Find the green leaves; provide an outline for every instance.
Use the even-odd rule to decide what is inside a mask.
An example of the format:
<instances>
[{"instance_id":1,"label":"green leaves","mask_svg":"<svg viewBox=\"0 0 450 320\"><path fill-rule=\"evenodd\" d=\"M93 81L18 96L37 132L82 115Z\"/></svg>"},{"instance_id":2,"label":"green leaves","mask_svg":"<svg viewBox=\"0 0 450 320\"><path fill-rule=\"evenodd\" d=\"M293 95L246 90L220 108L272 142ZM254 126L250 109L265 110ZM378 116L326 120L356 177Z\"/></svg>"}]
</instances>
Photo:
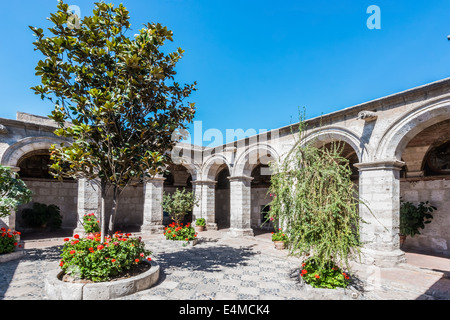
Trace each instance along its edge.
<instances>
[{"instance_id":1,"label":"green leaves","mask_svg":"<svg viewBox=\"0 0 450 320\"><path fill-rule=\"evenodd\" d=\"M164 194L163 199L162 205L164 210L169 213L170 218L177 224L181 223L184 217L189 211L193 210L194 206L198 204L199 200L195 196L193 192L186 191L184 188L182 190L178 189L172 194Z\"/></svg>"},{"instance_id":2,"label":"green leaves","mask_svg":"<svg viewBox=\"0 0 450 320\"><path fill-rule=\"evenodd\" d=\"M19 205L27 203L31 201L32 196L32 192L28 189L26 185L23 181L19 179L18 175L9 168L4 166L0 165L0 218L6 217L10 215L12 211L16 211Z\"/></svg>"},{"instance_id":3,"label":"green leaves","mask_svg":"<svg viewBox=\"0 0 450 320\"><path fill-rule=\"evenodd\" d=\"M292 253L298 255L312 254L321 268L330 261L348 265L350 258L357 254L361 245L359 238L359 227L360 221L358 210L360 202L354 185L351 179L351 171L348 160L342 156L343 144L335 142L320 148L314 146L314 141L301 146L306 125L300 120L298 139L298 144L282 163L272 165L275 173L272 175L269 193L273 195L271 206L270 216L282 226L286 226L285 232L288 236Z\"/></svg>"}]
</instances>

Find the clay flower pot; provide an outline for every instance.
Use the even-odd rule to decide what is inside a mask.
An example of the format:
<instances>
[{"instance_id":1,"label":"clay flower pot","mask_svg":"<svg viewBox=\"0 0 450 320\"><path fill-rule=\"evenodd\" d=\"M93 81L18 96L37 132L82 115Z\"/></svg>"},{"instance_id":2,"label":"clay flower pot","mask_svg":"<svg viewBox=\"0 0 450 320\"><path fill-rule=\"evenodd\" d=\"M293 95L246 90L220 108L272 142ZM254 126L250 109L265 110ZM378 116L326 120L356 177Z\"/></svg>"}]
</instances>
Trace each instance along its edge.
<instances>
[{"instance_id":1,"label":"clay flower pot","mask_svg":"<svg viewBox=\"0 0 450 320\"><path fill-rule=\"evenodd\" d=\"M274 241L275 248L278 250L284 250L285 248L285 242L283 241Z\"/></svg>"}]
</instances>

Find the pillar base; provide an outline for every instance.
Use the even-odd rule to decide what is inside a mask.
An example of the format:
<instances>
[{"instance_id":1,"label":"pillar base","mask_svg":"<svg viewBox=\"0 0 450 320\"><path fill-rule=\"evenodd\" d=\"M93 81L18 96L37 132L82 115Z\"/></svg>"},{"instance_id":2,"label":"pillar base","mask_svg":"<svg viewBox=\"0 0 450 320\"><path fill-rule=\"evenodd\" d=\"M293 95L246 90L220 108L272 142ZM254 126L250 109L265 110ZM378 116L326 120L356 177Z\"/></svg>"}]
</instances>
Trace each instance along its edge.
<instances>
[{"instance_id":1,"label":"pillar base","mask_svg":"<svg viewBox=\"0 0 450 320\"><path fill-rule=\"evenodd\" d=\"M206 226L206 230L218 230L218 228L217 223L207 223Z\"/></svg>"},{"instance_id":2,"label":"pillar base","mask_svg":"<svg viewBox=\"0 0 450 320\"><path fill-rule=\"evenodd\" d=\"M402 263L405 263L406 261L405 253L402 250L398 249L391 251L383 251L371 249L363 248L361 250L361 263L367 265L374 265L380 267L384 267L388 268L391 267L395 267Z\"/></svg>"},{"instance_id":3,"label":"pillar base","mask_svg":"<svg viewBox=\"0 0 450 320\"><path fill-rule=\"evenodd\" d=\"M164 225L156 224L154 225L145 225L141 226L140 231L141 233L148 234L163 234L164 230Z\"/></svg>"},{"instance_id":4,"label":"pillar base","mask_svg":"<svg viewBox=\"0 0 450 320\"><path fill-rule=\"evenodd\" d=\"M228 233L230 237L235 237L252 236L252 237L254 236L253 229L249 228L250 229L242 229L230 228Z\"/></svg>"}]
</instances>

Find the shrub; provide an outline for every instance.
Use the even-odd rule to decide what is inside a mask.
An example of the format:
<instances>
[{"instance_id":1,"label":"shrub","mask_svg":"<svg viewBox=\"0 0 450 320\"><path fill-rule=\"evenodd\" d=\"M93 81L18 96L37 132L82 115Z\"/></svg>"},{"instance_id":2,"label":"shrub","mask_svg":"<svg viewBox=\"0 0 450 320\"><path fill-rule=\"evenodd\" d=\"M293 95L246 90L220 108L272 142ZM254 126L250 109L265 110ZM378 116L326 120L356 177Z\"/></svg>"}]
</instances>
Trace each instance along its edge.
<instances>
[{"instance_id":1,"label":"shrub","mask_svg":"<svg viewBox=\"0 0 450 320\"><path fill-rule=\"evenodd\" d=\"M17 231L11 232L10 228L8 230L5 228L1 228L0 231L1 231L0 238L0 254L5 254L10 253L15 251L18 244L16 235L20 235L20 232L15 232Z\"/></svg>"},{"instance_id":2,"label":"shrub","mask_svg":"<svg viewBox=\"0 0 450 320\"><path fill-rule=\"evenodd\" d=\"M27 203L31 201L32 191L28 189L26 185L22 180L18 178L18 174L12 171L11 168L0 165L0 218L9 216L11 212L17 210L19 205Z\"/></svg>"},{"instance_id":3,"label":"shrub","mask_svg":"<svg viewBox=\"0 0 450 320\"><path fill-rule=\"evenodd\" d=\"M438 209L435 207L430 205L428 201L426 202L420 202L418 206L415 206L414 203L401 201L400 216L400 234L413 237L417 234L420 234L419 229L424 229L426 224L428 224L432 221L433 217L430 213Z\"/></svg>"},{"instance_id":4,"label":"shrub","mask_svg":"<svg viewBox=\"0 0 450 320\"><path fill-rule=\"evenodd\" d=\"M186 224L184 227L182 223L180 224L173 223L166 227L165 230L164 234L167 240L174 240L189 241L194 240L197 236L195 229L192 227L190 223Z\"/></svg>"},{"instance_id":5,"label":"shrub","mask_svg":"<svg viewBox=\"0 0 450 320\"><path fill-rule=\"evenodd\" d=\"M272 241L280 241L287 242L288 240L288 239L287 235L283 232L281 228L275 233L276 232L272 232Z\"/></svg>"},{"instance_id":6,"label":"shrub","mask_svg":"<svg viewBox=\"0 0 450 320\"><path fill-rule=\"evenodd\" d=\"M22 209L22 217L27 224L32 227L44 227L48 226L53 230L61 229L62 217L60 213L60 208L55 205L49 205L38 203L33 203L33 208Z\"/></svg>"},{"instance_id":7,"label":"shrub","mask_svg":"<svg viewBox=\"0 0 450 320\"><path fill-rule=\"evenodd\" d=\"M329 262L321 267L317 260L313 257L308 259L302 264L302 268L300 272L300 275L304 281L310 285L315 288L325 288L334 289L338 287L346 288L350 282L350 278L347 273L343 272L335 263Z\"/></svg>"},{"instance_id":8,"label":"shrub","mask_svg":"<svg viewBox=\"0 0 450 320\"><path fill-rule=\"evenodd\" d=\"M85 214L83 217L83 227L85 232L88 233L93 233L100 232L100 227L99 222L96 217L94 213L89 213L91 214Z\"/></svg>"},{"instance_id":9,"label":"shrub","mask_svg":"<svg viewBox=\"0 0 450 320\"><path fill-rule=\"evenodd\" d=\"M62 251L60 265L61 269L67 274L76 279L84 279L96 282L108 281L114 276L118 275L136 265L152 253L145 249L145 245L140 238L131 238L129 234L116 233L111 237L106 237L105 241L102 245L100 241L100 236L89 236L85 238L81 238L76 234L73 239L66 238Z\"/></svg>"}]
</instances>

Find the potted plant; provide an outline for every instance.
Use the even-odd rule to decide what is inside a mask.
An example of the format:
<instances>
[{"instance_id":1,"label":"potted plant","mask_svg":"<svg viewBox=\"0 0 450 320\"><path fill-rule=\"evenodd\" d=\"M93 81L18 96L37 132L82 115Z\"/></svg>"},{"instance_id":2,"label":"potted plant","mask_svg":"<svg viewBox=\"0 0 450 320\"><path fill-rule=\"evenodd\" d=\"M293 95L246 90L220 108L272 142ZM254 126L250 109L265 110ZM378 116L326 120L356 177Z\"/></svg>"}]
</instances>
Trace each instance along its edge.
<instances>
[{"instance_id":1,"label":"potted plant","mask_svg":"<svg viewBox=\"0 0 450 320\"><path fill-rule=\"evenodd\" d=\"M197 244L198 240L197 239L197 234L195 230L191 225L190 222L183 226L183 223L178 224L174 222L170 224L169 225L169 226L164 229L164 235L166 238L166 240L181 241L186 241L185 245L190 243L193 245Z\"/></svg>"},{"instance_id":2,"label":"potted plant","mask_svg":"<svg viewBox=\"0 0 450 320\"><path fill-rule=\"evenodd\" d=\"M417 234L420 234L419 229L425 229L425 224L429 224L434 217L430 214L435 210L437 210L437 208L431 205L430 205L428 201L424 202L420 202L417 206L410 202L401 201L400 214L400 244L402 247L407 236L413 237Z\"/></svg>"},{"instance_id":3,"label":"potted plant","mask_svg":"<svg viewBox=\"0 0 450 320\"><path fill-rule=\"evenodd\" d=\"M34 202L32 208L27 208L22 210L22 217L26 223L30 226L34 228L40 228L45 229L48 227L52 230L57 230L61 228L62 221L62 217L60 213L60 208L55 205L48 205L40 203Z\"/></svg>"},{"instance_id":4,"label":"potted plant","mask_svg":"<svg viewBox=\"0 0 450 320\"><path fill-rule=\"evenodd\" d=\"M196 221L196 228L195 228L197 232L201 232L204 231L206 225L206 221L205 218L198 218Z\"/></svg>"},{"instance_id":5,"label":"potted plant","mask_svg":"<svg viewBox=\"0 0 450 320\"><path fill-rule=\"evenodd\" d=\"M178 189L172 195L168 194L163 196L162 206L164 211L168 212L169 216L176 224L180 224L183 220L185 216L188 212L193 210L194 206L197 205L198 201L195 196L193 192L187 191L183 188L182 190Z\"/></svg>"},{"instance_id":6,"label":"potted plant","mask_svg":"<svg viewBox=\"0 0 450 320\"><path fill-rule=\"evenodd\" d=\"M287 235L283 232L281 228L279 228L277 233L273 232L272 233L272 240L274 243L276 249L281 250L285 249L286 243L288 240L288 239Z\"/></svg>"}]
</instances>

